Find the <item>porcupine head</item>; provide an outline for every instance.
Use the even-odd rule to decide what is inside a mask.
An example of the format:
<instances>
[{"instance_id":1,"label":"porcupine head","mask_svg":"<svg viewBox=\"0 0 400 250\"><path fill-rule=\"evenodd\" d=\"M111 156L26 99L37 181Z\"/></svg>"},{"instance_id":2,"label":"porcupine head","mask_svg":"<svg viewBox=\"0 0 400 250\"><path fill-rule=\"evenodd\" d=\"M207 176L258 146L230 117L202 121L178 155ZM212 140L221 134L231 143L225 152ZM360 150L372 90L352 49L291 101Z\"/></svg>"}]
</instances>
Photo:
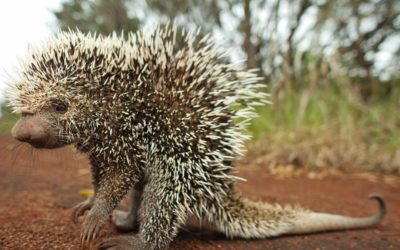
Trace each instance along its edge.
<instances>
[{"instance_id":1,"label":"porcupine head","mask_svg":"<svg viewBox=\"0 0 400 250\"><path fill-rule=\"evenodd\" d=\"M184 111L197 118L202 114L208 119L215 119L219 114L250 118L251 112L237 112L232 115L222 110L231 103L258 97L265 100L265 93L256 93L256 89L263 85L255 84L258 79L254 73L236 70L232 65L221 64L219 60L220 55L211 48L210 39L203 39L195 44L195 37L192 33L182 37L186 45L183 49L176 48L176 27L172 29L156 29L146 37L140 33L130 35L127 41L116 35L107 37L86 35L79 32L60 32L55 38L31 50L28 57L7 91L7 97L14 112L21 114L22 118L15 126L12 131L13 136L19 140L27 142L37 148L54 148L77 142L83 149L86 144L100 139L104 141L112 137L113 127L116 132L123 123L131 133L134 128L135 121L154 118L140 111L153 108L184 106L192 108ZM243 139L235 131L230 139L238 139L238 153ZM242 78L248 81L240 86L232 81ZM161 43L163 48L157 48ZM178 104L177 99L183 100ZM223 107L218 111L217 106Z\"/></svg>"}]
</instances>

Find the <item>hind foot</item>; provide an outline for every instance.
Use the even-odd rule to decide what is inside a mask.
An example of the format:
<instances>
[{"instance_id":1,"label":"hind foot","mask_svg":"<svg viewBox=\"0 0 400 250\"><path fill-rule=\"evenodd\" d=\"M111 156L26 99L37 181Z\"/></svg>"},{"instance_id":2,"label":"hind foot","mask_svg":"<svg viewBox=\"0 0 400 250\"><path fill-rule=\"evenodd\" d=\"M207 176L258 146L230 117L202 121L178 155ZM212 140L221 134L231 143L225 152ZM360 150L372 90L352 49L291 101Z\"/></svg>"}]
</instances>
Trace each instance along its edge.
<instances>
[{"instance_id":1,"label":"hind foot","mask_svg":"<svg viewBox=\"0 0 400 250\"><path fill-rule=\"evenodd\" d=\"M137 220L137 216L130 212L127 212L119 210L115 210L112 214L111 218L116 227L117 230L121 232L125 232L136 231L138 230L139 224Z\"/></svg>"}]
</instances>

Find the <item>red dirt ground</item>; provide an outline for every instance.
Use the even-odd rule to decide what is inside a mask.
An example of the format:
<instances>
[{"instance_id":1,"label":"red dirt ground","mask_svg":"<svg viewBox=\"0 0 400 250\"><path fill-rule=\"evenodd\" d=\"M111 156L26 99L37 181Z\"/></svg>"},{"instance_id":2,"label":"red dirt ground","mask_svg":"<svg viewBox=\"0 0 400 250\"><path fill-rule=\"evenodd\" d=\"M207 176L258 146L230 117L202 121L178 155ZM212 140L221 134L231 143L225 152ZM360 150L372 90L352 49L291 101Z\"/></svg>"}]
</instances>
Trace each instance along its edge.
<instances>
[{"instance_id":1,"label":"red dirt ground","mask_svg":"<svg viewBox=\"0 0 400 250\"><path fill-rule=\"evenodd\" d=\"M36 151L25 145L19 145L8 136L0 135L0 249L79 249L79 235L80 225L74 225L71 220L71 208L77 203L86 199L79 194L79 190L90 187L90 176L85 158L69 148L51 151L46 150ZM389 207L388 215L380 225L370 229L285 237L261 240L230 240L210 232L195 232L183 231L172 244L171 249L316 249L400 249L400 186L391 185L343 176L335 176L327 177L322 180L313 180L305 178L295 178L279 180L267 174L266 169L240 166L238 175L249 180L238 185L244 195L251 199L284 204L299 204L313 210L357 216L369 215L377 211L377 204L367 199L367 195L375 192L384 195ZM103 239L117 234L110 223L102 231L102 237L94 243L98 243Z\"/></svg>"}]
</instances>

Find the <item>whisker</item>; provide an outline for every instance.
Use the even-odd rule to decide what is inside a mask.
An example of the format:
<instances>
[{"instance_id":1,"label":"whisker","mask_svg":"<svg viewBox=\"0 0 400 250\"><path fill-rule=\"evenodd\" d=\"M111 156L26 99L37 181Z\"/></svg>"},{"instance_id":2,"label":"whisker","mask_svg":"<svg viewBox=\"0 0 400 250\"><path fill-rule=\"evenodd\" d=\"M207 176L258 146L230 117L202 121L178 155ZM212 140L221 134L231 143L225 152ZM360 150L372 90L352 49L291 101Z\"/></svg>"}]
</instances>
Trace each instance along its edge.
<instances>
[{"instance_id":1,"label":"whisker","mask_svg":"<svg viewBox=\"0 0 400 250\"><path fill-rule=\"evenodd\" d=\"M14 167L17 159L18 154L19 156L20 150L18 149L21 149L21 145L23 145L23 143L20 143L12 150L14 155L11 166Z\"/></svg>"},{"instance_id":2,"label":"whisker","mask_svg":"<svg viewBox=\"0 0 400 250\"><path fill-rule=\"evenodd\" d=\"M42 162L40 160L40 150L34 149L33 152L34 157L33 160L34 164L34 168L32 168L36 170L38 165L38 163Z\"/></svg>"},{"instance_id":3,"label":"whisker","mask_svg":"<svg viewBox=\"0 0 400 250\"><path fill-rule=\"evenodd\" d=\"M2 114L2 119L10 119L14 121L18 121L20 118L19 116L11 113L5 112Z\"/></svg>"},{"instance_id":4,"label":"whisker","mask_svg":"<svg viewBox=\"0 0 400 250\"><path fill-rule=\"evenodd\" d=\"M5 144L0 147L1 150L3 151L8 150L10 151L15 147L16 143L12 142L11 143Z\"/></svg>"},{"instance_id":5,"label":"whisker","mask_svg":"<svg viewBox=\"0 0 400 250\"><path fill-rule=\"evenodd\" d=\"M35 150L32 146L31 149L31 168L29 169L34 169L35 165Z\"/></svg>"},{"instance_id":6,"label":"whisker","mask_svg":"<svg viewBox=\"0 0 400 250\"><path fill-rule=\"evenodd\" d=\"M12 148L9 148L10 153L14 153L16 149L22 145L24 143L22 142L16 141L15 143L11 144Z\"/></svg>"}]
</instances>

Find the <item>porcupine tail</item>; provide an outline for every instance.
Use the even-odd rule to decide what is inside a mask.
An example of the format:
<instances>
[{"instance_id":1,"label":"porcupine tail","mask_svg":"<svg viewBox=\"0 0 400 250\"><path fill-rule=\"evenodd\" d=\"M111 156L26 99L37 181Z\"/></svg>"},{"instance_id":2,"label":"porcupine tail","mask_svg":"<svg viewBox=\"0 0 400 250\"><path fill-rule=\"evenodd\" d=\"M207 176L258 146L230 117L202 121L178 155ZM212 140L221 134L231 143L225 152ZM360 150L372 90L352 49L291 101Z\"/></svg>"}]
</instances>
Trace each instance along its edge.
<instances>
[{"instance_id":1,"label":"porcupine tail","mask_svg":"<svg viewBox=\"0 0 400 250\"><path fill-rule=\"evenodd\" d=\"M378 195L370 195L369 198L376 200L379 204L379 213L368 217L351 217L333 214L314 212L294 207L284 207L264 203L254 202L238 197L229 197L225 203L223 209L213 218L218 231L225 233L228 237L251 238L262 238L293 234L303 234L319 232L365 228L375 225L382 220L386 213L386 203L382 196Z\"/></svg>"}]
</instances>

